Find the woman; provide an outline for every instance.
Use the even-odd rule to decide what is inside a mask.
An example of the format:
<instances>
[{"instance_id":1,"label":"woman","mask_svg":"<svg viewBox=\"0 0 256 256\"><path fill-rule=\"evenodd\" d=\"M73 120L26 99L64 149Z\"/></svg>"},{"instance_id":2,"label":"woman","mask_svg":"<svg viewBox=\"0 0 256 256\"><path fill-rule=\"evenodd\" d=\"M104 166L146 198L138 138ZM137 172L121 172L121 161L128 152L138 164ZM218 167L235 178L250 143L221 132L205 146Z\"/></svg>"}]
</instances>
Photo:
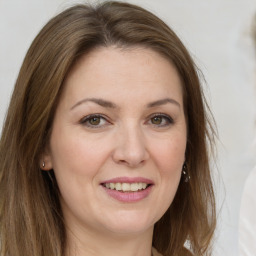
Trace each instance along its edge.
<instances>
[{"instance_id":1,"label":"woman","mask_svg":"<svg viewBox=\"0 0 256 256\"><path fill-rule=\"evenodd\" d=\"M83 5L74 6L50 20L33 42L26 56L16 83L3 129L0 146L1 232L1 255L66 255L138 255L142 256L157 255L210 255L211 243L216 222L214 197L210 172L207 142L212 143L213 130L206 115L204 102L196 67L186 49L173 31L153 14L139 7L127 3L105 2L94 7Z\"/></svg>"}]
</instances>

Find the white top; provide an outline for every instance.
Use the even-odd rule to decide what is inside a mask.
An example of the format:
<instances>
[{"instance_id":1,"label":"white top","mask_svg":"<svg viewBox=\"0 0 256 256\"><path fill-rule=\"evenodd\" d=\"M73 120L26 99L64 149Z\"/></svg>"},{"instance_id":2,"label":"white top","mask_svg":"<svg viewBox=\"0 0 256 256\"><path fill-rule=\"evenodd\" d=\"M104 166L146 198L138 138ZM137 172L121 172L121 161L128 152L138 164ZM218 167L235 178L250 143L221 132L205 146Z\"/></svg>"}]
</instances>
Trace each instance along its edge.
<instances>
[{"instance_id":1,"label":"white top","mask_svg":"<svg viewBox=\"0 0 256 256\"><path fill-rule=\"evenodd\" d=\"M247 179L245 185L241 203L240 215L239 228L239 256L256 256L256 167L250 174Z\"/></svg>"}]
</instances>

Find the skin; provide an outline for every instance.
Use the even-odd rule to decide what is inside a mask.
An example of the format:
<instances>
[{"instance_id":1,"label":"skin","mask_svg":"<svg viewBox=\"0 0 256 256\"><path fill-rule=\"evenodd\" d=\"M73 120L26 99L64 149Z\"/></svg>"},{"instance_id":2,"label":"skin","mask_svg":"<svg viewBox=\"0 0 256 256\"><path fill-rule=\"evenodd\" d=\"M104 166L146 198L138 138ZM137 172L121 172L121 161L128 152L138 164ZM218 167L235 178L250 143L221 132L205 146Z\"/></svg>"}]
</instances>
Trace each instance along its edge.
<instances>
[{"instance_id":1,"label":"skin","mask_svg":"<svg viewBox=\"0 0 256 256\"><path fill-rule=\"evenodd\" d=\"M54 169L61 195L61 203L67 228L68 244L66 255L134 255L147 256L151 255L153 227L169 207L173 200L180 180L182 168L184 162L187 138L186 123L184 114L181 82L177 72L172 64L153 50L142 48L121 49L113 46L99 48L82 57L74 66L66 78L62 95L58 106L53 124L49 148L43 157L45 164L44 170ZM136 202L121 202L109 196L101 185L102 181L120 177L143 177L154 181L150 193L146 198ZM87 116L97 114L96 119ZM101 99L95 102L87 99Z\"/></svg>"}]
</instances>

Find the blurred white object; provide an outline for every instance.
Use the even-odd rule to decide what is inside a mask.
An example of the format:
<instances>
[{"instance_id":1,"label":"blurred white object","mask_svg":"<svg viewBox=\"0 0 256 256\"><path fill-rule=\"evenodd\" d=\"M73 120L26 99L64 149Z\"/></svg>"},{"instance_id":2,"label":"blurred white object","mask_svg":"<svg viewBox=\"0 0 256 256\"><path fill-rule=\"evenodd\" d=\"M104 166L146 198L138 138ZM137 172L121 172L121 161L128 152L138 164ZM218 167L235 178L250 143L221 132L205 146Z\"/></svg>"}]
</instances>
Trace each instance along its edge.
<instances>
[{"instance_id":1,"label":"blurred white object","mask_svg":"<svg viewBox=\"0 0 256 256\"><path fill-rule=\"evenodd\" d=\"M245 185L241 203L240 217L239 228L239 248L240 256L256 256L256 167L250 174L247 179Z\"/></svg>"}]
</instances>

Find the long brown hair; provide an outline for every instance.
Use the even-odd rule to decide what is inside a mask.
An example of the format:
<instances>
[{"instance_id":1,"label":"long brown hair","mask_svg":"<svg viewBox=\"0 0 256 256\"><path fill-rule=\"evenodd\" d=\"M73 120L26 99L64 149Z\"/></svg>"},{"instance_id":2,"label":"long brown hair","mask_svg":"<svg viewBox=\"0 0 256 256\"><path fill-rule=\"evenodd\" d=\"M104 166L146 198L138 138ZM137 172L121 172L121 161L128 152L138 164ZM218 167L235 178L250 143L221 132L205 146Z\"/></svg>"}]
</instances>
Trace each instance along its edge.
<instances>
[{"instance_id":1,"label":"long brown hair","mask_svg":"<svg viewBox=\"0 0 256 256\"><path fill-rule=\"evenodd\" d=\"M208 144L212 144L213 130L206 114L206 105L200 83L197 69L187 50L173 31L162 21L151 13L137 6L126 3L116 2L106 2L95 6L77 5L64 11L49 21L34 40L23 62L10 103L0 142L0 224L1 256L22 256L26 255L41 256L46 255L63 256L66 243L66 236L60 204L58 187L52 171L48 174L40 170L39 160L49 141L52 123L65 77L78 58L95 48L101 46L105 47L112 45L123 48L137 46L147 47L156 51L169 60L176 68L182 81L183 88L184 106L188 130L188 138L186 152L186 161L188 172L191 178L188 183L181 179L178 190L173 202L165 214L155 225L153 239L153 246L165 256L176 255L188 255L183 244L187 242L192 253L198 256L211 254L211 243L216 223L215 202L209 165Z\"/></svg>"}]
</instances>

